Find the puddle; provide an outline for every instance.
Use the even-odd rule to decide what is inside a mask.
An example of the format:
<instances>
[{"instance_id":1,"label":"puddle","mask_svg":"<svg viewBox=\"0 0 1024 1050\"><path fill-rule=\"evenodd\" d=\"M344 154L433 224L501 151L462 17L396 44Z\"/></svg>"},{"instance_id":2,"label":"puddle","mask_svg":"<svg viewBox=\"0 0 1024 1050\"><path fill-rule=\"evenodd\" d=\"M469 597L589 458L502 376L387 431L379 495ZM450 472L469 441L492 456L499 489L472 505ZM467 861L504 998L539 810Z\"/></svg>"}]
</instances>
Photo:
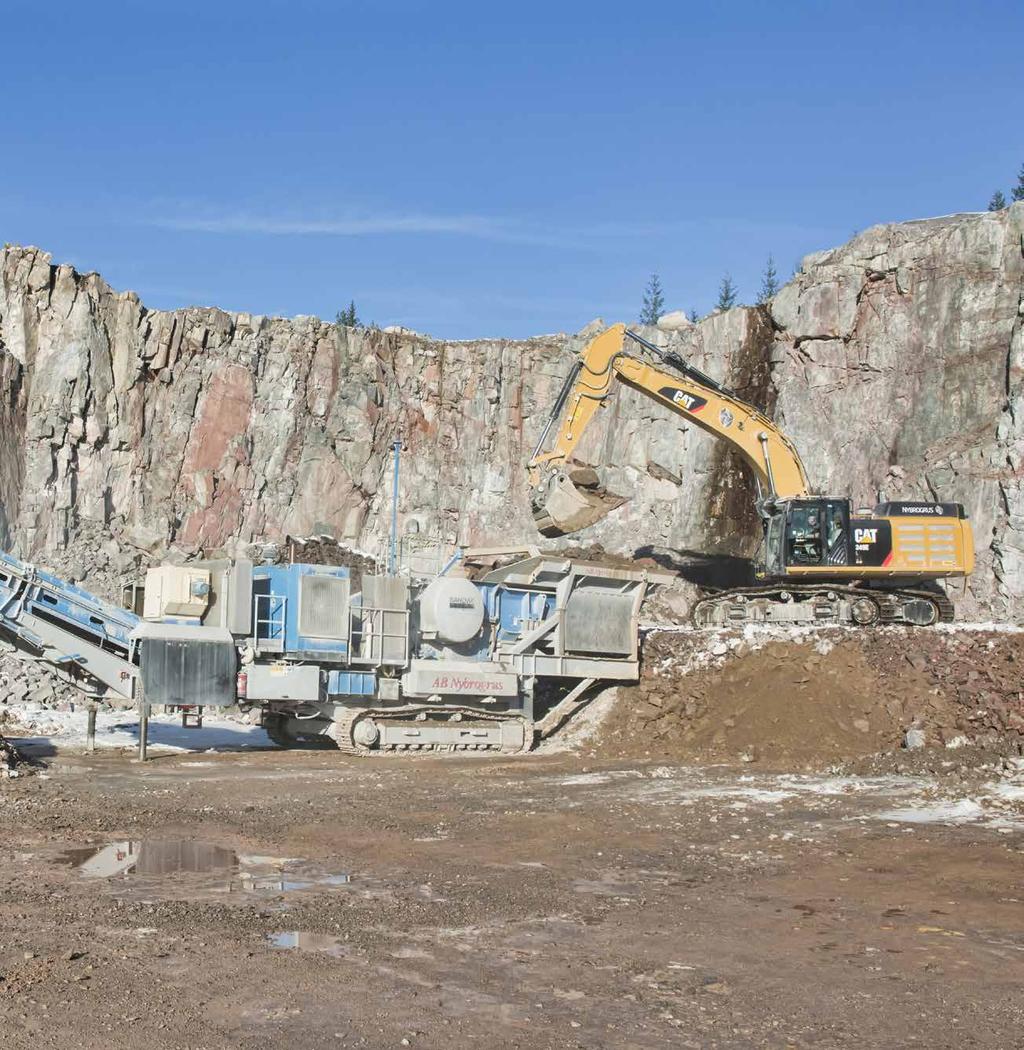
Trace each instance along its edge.
<instances>
[{"instance_id":1,"label":"puddle","mask_svg":"<svg viewBox=\"0 0 1024 1050\"><path fill-rule=\"evenodd\" d=\"M233 849L213 843L183 839L159 839L127 840L66 850L57 857L57 863L72 867L82 878L126 882L166 894L175 888L205 891L278 894L315 889L329 889L350 884L351 876L347 873L322 872L301 859L240 853Z\"/></svg>"},{"instance_id":2,"label":"puddle","mask_svg":"<svg viewBox=\"0 0 1024 1050\"><path fill-rule=\"evenodd\" d=\"M294 950L324 954L337 958L342 958L347 954L347 950L342 940L336 937L299 931L279 931L267 935L267 940L272 948L286 950Z\"/></svg>"}]
</instances>

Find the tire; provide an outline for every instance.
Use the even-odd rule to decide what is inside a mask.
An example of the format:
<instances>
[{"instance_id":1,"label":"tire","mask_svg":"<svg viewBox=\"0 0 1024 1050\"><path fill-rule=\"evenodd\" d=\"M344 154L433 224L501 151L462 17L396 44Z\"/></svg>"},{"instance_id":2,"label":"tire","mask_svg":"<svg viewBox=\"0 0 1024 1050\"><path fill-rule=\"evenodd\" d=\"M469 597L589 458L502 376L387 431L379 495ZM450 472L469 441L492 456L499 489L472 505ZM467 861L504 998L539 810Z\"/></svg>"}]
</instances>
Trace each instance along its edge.
<instances>
[{"instance_id":1,"label":"tire","mask_svg":"<svg viewBox=\"0 0 1024 1050\"><path fill-rule=\"evenodd\" d=\"M297 747L299 743L297 739L289 735L285 730L285 715L265 713L262 720L263 728L273 743L282 748L289 749Z\"/></svg>"},{"instance_id":2,"label":"tire","mask_svg":"<svg viewBox=\"0 0 1024 1050\"><path fill-rule=\"evenodd\" d=\"M295 735L288 730L289 716L276 713L268 713L263 716L263 727L272 741L278 746L285 749L326 749L334 747L334 742L319 733L303 734Z\"/></svg>"}]
</instances>

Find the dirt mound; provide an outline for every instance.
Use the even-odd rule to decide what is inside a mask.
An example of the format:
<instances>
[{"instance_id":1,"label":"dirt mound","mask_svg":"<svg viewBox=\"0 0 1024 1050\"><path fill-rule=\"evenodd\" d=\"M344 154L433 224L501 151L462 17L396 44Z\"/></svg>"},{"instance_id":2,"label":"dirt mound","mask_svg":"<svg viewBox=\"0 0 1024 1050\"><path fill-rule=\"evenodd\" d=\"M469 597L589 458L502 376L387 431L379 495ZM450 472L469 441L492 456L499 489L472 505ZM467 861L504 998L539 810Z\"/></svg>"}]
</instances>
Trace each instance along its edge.
<instances>
[{"instance_id":1,"label":"dirt mound","mask_svg":"<svg viewBox=\"0 0 1024 1050\"><path fill-rule=\"evenodd\" d=\"M344 566L359 574L375 574L378 570L376 560L368 554L355 550L326 537L316 537L307 539L290 538L287 545L290 549L291 559L296 562L319 565Z\"/></svg>"},{"instance_id":2,"label":"dirt mound","mask_svg":"<svg viewBox=\"0 0 1024 1050\"><path fill-rule=\"evenodd\" d=\"M327 536L301 537L288 536L283 543L271 542L254 542L246 548L246 555L255 562L286 564L290 562L318 565L343 566L358 574L375 574L378 570L376 559L367 553L349 547Z\"/></svg>"},{"instance_id":3,"label":"dirt mound","mask_svg":"<svg viewBox=\"0 0 1024 1050\"><path fill-rule=\"evenodd\" d=\"M604 723L594 746L599 753L626 757L649 756L708 762L746 761L763 765L819 767L901 748L908 728L921 729L926 746L957 747L968 743L1019 752L1024 742L1024 708L1021 673L1024 662L1024 634L987 631L912 631L890 628L873 631L836 630L805 633L793 641L774 634L710 635L703 632L651 633L645 641L643 678L635 688L622 690L622 698Z\"/></svg>"},{"instance_id":4,"label":"dirt mound","mask_svg":"<svg viewBox=\"0 0 1024 1050\"><path fill-rule=\"evenodd\" d=\"M599 542L587 545L570 545L551 552L559 556L612 568L635 570L646 568L664 570L652 557L616 553L607 551Z\"/></svg>"}]
</instances>

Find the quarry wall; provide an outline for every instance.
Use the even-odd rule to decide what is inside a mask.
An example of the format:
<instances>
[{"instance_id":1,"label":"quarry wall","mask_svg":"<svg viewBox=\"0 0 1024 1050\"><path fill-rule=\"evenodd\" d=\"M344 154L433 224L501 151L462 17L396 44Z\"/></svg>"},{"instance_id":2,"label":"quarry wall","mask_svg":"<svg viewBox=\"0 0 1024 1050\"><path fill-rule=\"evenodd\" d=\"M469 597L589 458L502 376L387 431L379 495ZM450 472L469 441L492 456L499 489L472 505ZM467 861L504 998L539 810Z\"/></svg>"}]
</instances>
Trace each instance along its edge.
<instances>
[{"instance_id":1,"label":"quarry wall","mask_svg":"<svg viewBox=\"0 0 1024 1050\"><path fill-rule=\"evenodd\" d=\"M149 310L134 293L114 291L97 274L81 274L36 248L7 246L0 254L0 543L84 579L153 558L237 551L240 543L325 532L362 549L377 550L388 532L391 441L399 433L405 442L400 498L402 529L446 544L536 542L523 467L566 371L569 355L595 330L523 340L442 341L413 333L341 328L309 316L285 319L211 309ZM645 336L673 349L773 414L799 446L814 486L872 506L879 497L962 501L974 522L979 568L968 586L950 588L967 616L1020 620L1024 614L1024 202L999 212L961 215L870 228L844 246L807 257L799 271L766 307L738 307L671 334L645 328ZM633 501L575 540L623 553L665 548L748 556L757 548L759 532L745 469L720 444L624 388L586 436L580 458L607 465L607 484Z\"/></svg>"}]
</instances>

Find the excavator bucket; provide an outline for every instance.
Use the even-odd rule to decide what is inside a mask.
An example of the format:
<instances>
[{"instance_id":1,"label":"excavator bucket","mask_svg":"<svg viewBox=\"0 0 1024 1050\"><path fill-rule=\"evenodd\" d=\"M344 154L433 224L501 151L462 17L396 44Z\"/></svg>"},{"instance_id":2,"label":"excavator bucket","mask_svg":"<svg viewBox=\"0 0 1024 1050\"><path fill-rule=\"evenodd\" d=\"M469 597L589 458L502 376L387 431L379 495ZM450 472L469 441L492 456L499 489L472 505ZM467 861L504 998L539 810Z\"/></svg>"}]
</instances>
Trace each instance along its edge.
<instances>
[{"instance_id":1,"label":"excavator bucket","mask_svg":"<svg viewBox=\"0 0 1024 1050\"><path fill-rule=\"evenodd\" d=\"M626 498L607 491L601 487L596 472L590 467L580 467L567 472L558 472L542 487L535 492L533 502L533 517L539 532L546 537L554 538L577 532L595 523L626 502Z\"/></svg>"}]
</instances>

